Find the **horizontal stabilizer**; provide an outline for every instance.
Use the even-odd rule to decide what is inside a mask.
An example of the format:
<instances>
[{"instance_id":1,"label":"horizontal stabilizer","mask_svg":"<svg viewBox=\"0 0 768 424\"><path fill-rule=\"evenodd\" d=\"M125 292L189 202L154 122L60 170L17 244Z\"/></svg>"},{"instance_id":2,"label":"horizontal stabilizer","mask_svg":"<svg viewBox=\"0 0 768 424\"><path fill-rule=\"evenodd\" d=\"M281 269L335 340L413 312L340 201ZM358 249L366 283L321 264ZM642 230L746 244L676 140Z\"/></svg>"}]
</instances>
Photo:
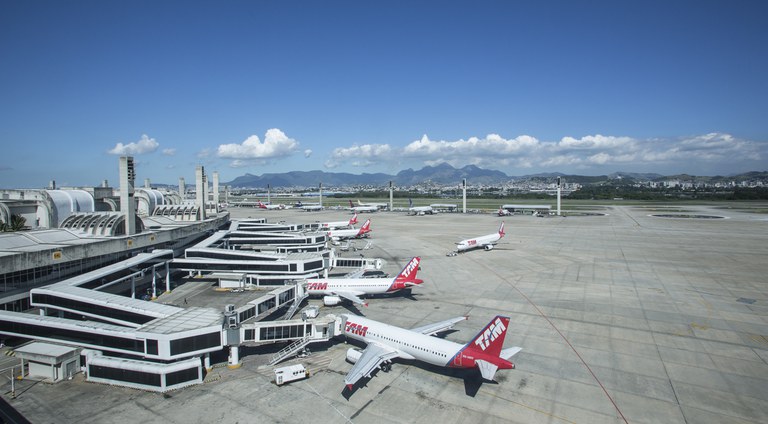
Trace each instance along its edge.
<instances>
[{"instance_id":1,"label":"horizontal stabilizer","mask_svg":"<svg viewBox=\"0 0 768 424\"><path fill-rule=\"evenodd\" d=\"M522 347L513 347L511 348L503 349L500 354L500 357L506 360L507 360L522 350Z\"/></svg>"},{"instance_id":2,"label":"horizontal stabilizer","mask_svg":"<svg viewBox=\"0 0 768 424\"><path fill-rule=\"evenodd\" d=\"M497 366L489 362L482 360L476 360L475 362L479 369L483 378L487 380L492 381L498 368Z\"/></svg>"}]
</instances>

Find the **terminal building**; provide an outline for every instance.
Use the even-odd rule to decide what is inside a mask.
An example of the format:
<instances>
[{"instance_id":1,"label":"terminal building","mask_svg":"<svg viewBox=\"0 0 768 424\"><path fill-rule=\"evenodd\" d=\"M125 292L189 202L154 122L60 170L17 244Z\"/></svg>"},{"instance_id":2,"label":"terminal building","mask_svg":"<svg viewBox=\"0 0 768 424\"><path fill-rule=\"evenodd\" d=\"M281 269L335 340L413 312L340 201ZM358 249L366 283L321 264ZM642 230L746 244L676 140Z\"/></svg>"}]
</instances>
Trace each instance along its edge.
<instances>
[{"instance_id":1,"label":"terminal building","mask_svg":"<svg viewBox=\"0 0 768 424\"><path fill-rule=\"evenodd\" d=\"M314 319L291 319L306 296L301 279L326 274L333 269L381 269L383 259L337 258L327 244L327 237L311 225L271 224L255 219L230 222L228 213L218 211L217 177L214 173L214 195L211 202L203 167L197 167L195 202L185 200L181 186L178 193L149 189L133 189L132 158L126 157L120 159L121 189L113 190L106 185L92 189L3 190L0 205L4 222L21 215L30 223L27 230L0 235L0 334L3 338L34 339L17 353L29 375L43 376L54 382L83 370L89 381L162 392L201 383L211 365L211 354L227 349L229 367L239 367L239 346L293 342L272 357L273 364L314 342L325 341L339 333L340 321L331 315ZM188 279L190 284L212 278L237 282L237 286L258 294L241 306L228 305L224 308L172 305L151 301L174 289L174 284L185 275L205 277Z\"/></svg>"}]
</instances>

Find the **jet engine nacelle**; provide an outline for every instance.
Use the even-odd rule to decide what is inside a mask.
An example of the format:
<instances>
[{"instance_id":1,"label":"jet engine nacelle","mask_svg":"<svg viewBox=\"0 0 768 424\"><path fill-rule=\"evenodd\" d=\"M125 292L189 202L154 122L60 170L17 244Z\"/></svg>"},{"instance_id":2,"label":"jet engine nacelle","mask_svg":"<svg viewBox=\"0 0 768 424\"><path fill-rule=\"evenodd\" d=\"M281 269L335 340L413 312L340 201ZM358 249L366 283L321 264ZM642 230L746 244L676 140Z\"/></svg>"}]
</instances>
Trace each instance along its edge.
<instances>
[{"instance_id":1,"label":"jet engine nacelle","mask_svg":"<svg viewBox=\"0 0 768 424\"><path fill-rule=\"evenodd\" d=\"M492 244L488 244L484 246L484 250L488 251L492 250L494 246Z\"/></svg>"},{"instance_id":2,"label":"jet engine nacelle","mask_svg":"<svg viewBox=\"0 0 768 424\"><path fill-rule=\"evenodd\" d=\"M353 364L354 364L359 360L363 353L359 350L354 348L351 348L347 350L346 356L346 360Z\"/></svg>"},{"instance_id":3,"label":"jet engine nacelle","mask_svg":"<svg viewBox=\"0 0 768 424\"><path fill-rule=\"evenodd\" d=\"M326 306L334 306L340 304L342 300L339 296L324 296L323 299L323 304Z\"/></svg>"}]
</instances>

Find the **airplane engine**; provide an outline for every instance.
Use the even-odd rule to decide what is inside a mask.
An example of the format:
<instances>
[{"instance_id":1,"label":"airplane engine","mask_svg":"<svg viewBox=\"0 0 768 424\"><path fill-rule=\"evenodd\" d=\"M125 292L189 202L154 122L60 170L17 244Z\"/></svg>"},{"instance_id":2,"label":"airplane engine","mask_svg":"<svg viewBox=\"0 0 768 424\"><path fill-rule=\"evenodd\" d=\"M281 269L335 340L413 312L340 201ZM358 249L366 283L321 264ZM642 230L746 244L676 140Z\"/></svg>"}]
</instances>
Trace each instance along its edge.
<instances>
[{"instance_id":1,"label":"airplane engine","mask_svg":"<svg viewBox=\"0 0 768 424\"><path fill-rule=\"evenodd\" d=\"M323 304L326 306L334 306L340 304L342 300L339 296L327 296L323 297Z\"/></svg>"},{"instance_id":2,"label":"airplane engine","mask_svg":"<svg viewBox=\"0 0 768 424\"><path fill-rule=\"evenodd\" d=\"M487 244L489 245L485 245L484 248L487 252L488 251L492 250L494 246L491 244Z\"/></svg>"},{"instance_id":3,"label":"airplane engine","mask_svg":"<svg viewBox=\"0 0 768 424\"><path fill-rule=\"evenodd\" d=\"M359 350L354 348L351 348L347 350L346 356L346 360L353 364L354 364L359 360L363 353Z\"/></svg>"}]
</instances>

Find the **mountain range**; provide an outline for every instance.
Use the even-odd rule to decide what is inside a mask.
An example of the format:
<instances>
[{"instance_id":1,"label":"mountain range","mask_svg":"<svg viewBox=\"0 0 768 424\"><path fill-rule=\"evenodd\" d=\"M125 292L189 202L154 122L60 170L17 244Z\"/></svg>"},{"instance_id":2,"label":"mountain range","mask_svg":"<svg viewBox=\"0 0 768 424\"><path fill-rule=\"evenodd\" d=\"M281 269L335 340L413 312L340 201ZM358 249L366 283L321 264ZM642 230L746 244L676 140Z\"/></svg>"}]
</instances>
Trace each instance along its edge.
<instances>
[{"instance_id":1,"label":"mountain range","mask_svg":"<svg viewBox=\"0 0 768 424\"><path fill-rule=\"evenodd\" d=\"M283 173L267 173L259 176L247 173L225 184L235 188L266 188L268 184L272 187L316 187L321 183L326 187L337 186L386 186L391 181L398 186L409 186L418 184L431 183L442 185L460 184L465 177L471 184L483 184L488 185L506 183L513 180L552 181L557 177L563 177L570 182L587 184L619 179L626 180L651 181L663 179L695 180L704 179L708 181L727 180L757 179L768 181L768 172L752 172L728 177L700 177L684 175L665 176L653 173L637 173L617 172L609 175L593 176L567 175L559 173L547 173L518 176L510 176L500 171L483 169L473 165L456 168L446 163L433 166L426 166L418 170L410 169L403 170L394 175L379 173L367 173L359 174L327 172L318 170L310 171L295 171Z\"/></svg>"}]
</instances>

